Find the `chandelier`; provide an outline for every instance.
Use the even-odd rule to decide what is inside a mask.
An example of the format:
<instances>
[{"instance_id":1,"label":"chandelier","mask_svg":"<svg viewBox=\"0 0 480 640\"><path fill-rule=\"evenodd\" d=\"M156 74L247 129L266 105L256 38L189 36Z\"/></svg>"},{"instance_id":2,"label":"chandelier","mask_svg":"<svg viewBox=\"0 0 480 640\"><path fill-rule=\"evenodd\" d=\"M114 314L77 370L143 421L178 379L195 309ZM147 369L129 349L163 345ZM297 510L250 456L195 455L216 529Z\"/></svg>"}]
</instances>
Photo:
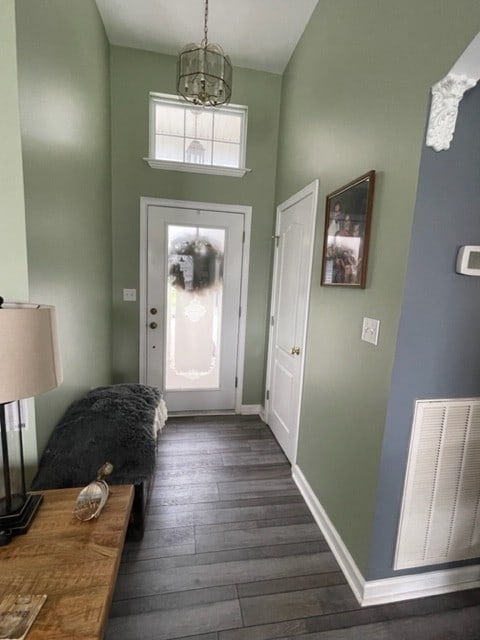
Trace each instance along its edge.
<instances>
[{"instance_id":1,"label":"chandelier","mask_svg":"<svg viewBox=\"0 0 480 640\"><path fill-rule=\"evenodd\" d=\"M230 100L232 88L232 66L229 56L225 54L221 46L209 43L207 23L208 19L208 0L205 0L204 27L204 37L200 44L191 43L183 47L179 55L177 65L177 93L186 100L196 105L218 106L223 104L227 104Z\"/></svg>"}]
</instances>

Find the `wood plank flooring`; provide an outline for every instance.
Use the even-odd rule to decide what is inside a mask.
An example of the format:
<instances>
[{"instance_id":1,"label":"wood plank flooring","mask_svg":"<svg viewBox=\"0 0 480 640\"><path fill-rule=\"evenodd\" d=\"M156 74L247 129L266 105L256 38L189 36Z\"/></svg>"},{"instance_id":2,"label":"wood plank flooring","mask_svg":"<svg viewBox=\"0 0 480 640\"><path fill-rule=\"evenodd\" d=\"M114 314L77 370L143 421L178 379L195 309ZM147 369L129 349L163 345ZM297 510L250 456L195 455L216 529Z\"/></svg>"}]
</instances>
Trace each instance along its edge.
<instances>
[{"instance_id":1,"label":"wood plank flooring","mask_svg":"<svg viewBox=\"0 0 480 640\"><path fill-rule=\"evenodd\" d=\"M478 640L480 636L480 589L360 609L291 477L290 466L268 428L257 417L219 416L207 418L170 418L159 442L157 470L147 516L147 529L143 541L126 543L106 635L107 640L370 640Z\"/></svg>"}]
</instances>

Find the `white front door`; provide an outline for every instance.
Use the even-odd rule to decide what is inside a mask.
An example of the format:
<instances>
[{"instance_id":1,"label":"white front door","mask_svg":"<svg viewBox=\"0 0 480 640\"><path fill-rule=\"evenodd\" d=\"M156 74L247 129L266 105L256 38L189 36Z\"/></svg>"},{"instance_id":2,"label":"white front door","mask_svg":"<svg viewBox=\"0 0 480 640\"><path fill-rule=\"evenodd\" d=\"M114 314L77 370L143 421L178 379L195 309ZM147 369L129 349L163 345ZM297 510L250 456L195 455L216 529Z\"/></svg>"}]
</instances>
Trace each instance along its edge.
<instances>
[{"instance_id":1,"label":"white front door","mask_svg":"<svg viewBox=\"0 0 480 640\"><path fill-rule=\"evenodd\" d=\"M318 193L318 179L277 207L276 234L276 245L272 293L271 322L266 390L267 396L265 401L267 422L289 460L295 462L297 446L304 362L304 355L313 253L315 223Z\"/></svg>"},{"instance_id":2,"label":"white front door","mask_svg":"<svg viewBox=\"0 0 480 640\"><path fill-rule=\"evenodd\" d=\"M237 374L245 219L243 212L204 208L194 203L178 203L170 206L150 203L145 209L144 230L146 234L146 290L142 297L144 326L145 382L162 388L169 412L233 411L236 406Z\"/></svg>"}]
</instances>

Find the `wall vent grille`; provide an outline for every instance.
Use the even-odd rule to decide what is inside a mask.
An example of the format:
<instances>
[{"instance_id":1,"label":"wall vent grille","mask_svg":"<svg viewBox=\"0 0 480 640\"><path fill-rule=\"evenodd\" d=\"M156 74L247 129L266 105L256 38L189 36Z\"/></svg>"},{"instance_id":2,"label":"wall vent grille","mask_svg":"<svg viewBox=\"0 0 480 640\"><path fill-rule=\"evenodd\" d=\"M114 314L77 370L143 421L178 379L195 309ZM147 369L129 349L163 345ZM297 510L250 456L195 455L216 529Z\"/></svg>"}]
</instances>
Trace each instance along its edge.
<instances>
[{"instance_id":1,"label":"wall vent grille","mask_svg":"<svg viewBox=\"0 0 480 640\"><path fill-rule=\"evenodd\" d=\"M480 557L480 398L456 400L421 400L416 403L396 550L395 569L402 569Z\"/></svg>"}]
</instances>

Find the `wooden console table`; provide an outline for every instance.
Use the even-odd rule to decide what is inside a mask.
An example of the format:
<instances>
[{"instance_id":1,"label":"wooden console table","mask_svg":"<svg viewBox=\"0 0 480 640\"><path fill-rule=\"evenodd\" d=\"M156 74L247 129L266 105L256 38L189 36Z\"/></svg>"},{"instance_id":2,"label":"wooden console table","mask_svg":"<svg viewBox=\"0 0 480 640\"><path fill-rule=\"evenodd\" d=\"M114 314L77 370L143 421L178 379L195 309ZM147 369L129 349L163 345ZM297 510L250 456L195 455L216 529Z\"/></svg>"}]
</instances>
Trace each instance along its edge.
<instances>
[{"instance_id":1,"label":"wooden console table","mask_svg":"<svg viewBox=\"0 0 480 640\"><path fill-rule=\"evenodd\" d=\"M27 640L91 640L103 638L121 556L133 498L133 485L112 486L110 496L98 519L85 522L78 521L73 514L75 500L81 488L43 491L44 499L28 533L14 538L9 545L0 548L0 600L7 594L47 594L47 599L28 634Z\"/></svg>"}]
</instances>

